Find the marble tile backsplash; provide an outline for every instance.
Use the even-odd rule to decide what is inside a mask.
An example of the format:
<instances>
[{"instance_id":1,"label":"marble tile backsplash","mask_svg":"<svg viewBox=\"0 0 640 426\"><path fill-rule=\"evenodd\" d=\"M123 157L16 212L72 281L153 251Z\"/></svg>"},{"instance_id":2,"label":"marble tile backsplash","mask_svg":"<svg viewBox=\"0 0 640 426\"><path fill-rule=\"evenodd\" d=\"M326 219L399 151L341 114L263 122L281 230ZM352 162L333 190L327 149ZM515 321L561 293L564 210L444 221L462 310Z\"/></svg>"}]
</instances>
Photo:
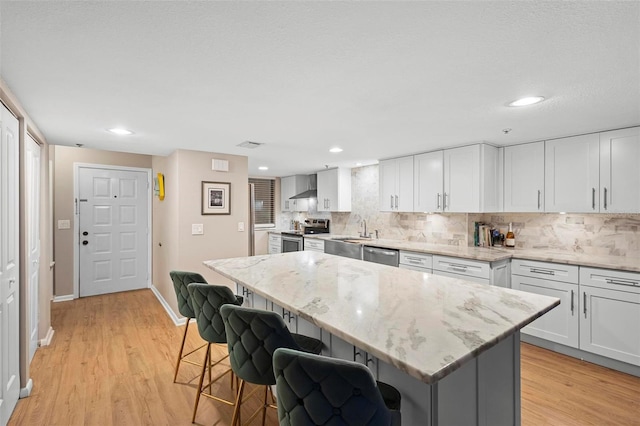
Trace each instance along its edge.
<instances>
[{"instance_id":1,"label":"marble tile backsplash","mask_svg":"<svg viewBox=\"0 0 640 426\"><path fill-rule=\"evenodd\" d=\"M309 213L283 213L280 218L282 222L281 228L287 227L291 220L303 220L307 217L331 218L331 231L336 234L355 235L363 232L362 220L367 222L367 232L374 234L378 229L380 238L394 239L439 244L469 246L473 245L474 221L483 222L497 227L506 233L509 222L513 223L517 247L601 255L640 257L640 214L572 214L532 213L438 214L414 213L388 213L379 211L378 165L352 168L352 211L348 213L318 213L315 204L310 205Z\"/></svg>"},{"instance_id":2,"label":"marble tile backsplash","mask_svg":"<svg viewBox=\"0 0 640 426\"><path fill-rule=\"evenodd\" d=\"M550 213L540 214L529 213L525 214L505 213L497 214L482 214L469 223L471 234L473 230L473 222L477 220L485 222L506 230L509 222L513 222L513 226L516 237L516 246L521 248L545 249L550 251L571 252L598 255L640 257L640 214L554 214Z\"/></svg>"}]
</instances>

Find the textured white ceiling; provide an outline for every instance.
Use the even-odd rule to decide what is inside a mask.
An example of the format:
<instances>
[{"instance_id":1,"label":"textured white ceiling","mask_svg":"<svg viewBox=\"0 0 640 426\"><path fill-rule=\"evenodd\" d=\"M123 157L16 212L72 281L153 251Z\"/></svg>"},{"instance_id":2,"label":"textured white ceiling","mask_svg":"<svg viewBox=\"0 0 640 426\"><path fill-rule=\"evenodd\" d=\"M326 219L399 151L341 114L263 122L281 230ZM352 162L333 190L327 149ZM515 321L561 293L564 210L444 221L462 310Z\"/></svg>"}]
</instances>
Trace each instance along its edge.
<instances>
[{"instance_id":1,"label":"textured white ceiling","mask_svg":"<svg viewBox=\"0 0 640 426\"><path fill-rule=\"evenodd\" d=\"M326 165L346 165L479 141L503 145L640 124L640 2L173 2L163 1L125 2L5 1L0 2L0 74L20 100L50 143L129 152L166 155L178 148L248 155L251 175L281 175L318 171ZM526 95L543 95L549 100L532 107L506 108L505 103ZM104 129L118 125L132 129L137 134L124 138L108 134ZM266 145L252 151L235 146L246 140L262 142ZM342 154L329 154L332 145L344 148ZM259 164L270 166L269 172L258 172ZM513 128L509 136L502 133L503 128Z\"/></svg>"}]
</instances>

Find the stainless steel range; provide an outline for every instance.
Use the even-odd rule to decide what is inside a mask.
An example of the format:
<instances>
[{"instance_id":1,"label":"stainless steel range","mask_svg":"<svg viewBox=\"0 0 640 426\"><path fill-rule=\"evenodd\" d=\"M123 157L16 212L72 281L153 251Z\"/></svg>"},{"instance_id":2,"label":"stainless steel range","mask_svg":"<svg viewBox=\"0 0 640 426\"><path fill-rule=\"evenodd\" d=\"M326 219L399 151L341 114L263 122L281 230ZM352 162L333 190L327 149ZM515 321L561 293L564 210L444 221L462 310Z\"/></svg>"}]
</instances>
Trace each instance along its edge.
<instances>
[{"instance_id":1,"label":"stainless steel range","mask_svg":"<svg viewBox=\"0 0 640 426\"><path fill-rule=\"evenodd\" d=\"M303 235L308 234L316 234L329 233L330 231L329 225L330 221L329 219L306 219L302 226L303 230L284 231L281 233L282 237L282 253L297 251L303 251Z\"/></svg>"}]
</instances>

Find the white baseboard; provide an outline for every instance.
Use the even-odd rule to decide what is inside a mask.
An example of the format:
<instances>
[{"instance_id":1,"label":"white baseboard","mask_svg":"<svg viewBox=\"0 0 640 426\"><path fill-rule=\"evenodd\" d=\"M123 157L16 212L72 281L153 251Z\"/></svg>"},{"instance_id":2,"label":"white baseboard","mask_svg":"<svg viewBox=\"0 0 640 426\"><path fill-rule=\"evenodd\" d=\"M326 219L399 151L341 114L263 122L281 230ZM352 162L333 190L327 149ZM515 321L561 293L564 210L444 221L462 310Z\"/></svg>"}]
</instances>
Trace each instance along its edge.
<instances>
[{"instance_id":1,"label":"white baseboard","mask_svg":"<svg viewBox=\"0 0 640 426\"><path fill-rule=\"evenodd\" d=\"M33 386L33 382L31 378L30 378L27 383L27 384L24 388L20 389L19 397L20 399L25 398L30 396Z\"/></svg>"},{"instance_id":2,"label":"white baseboard","mask_svg":"<svg viewBox=\"0 0 640 426\"><path fill-rule=\"evenodd\" d=\"M186 324L186 318L182 317L178 317L164 298L153 284L151 284L150 288L156 297L164 308L167 313L176 326L180 326Z\"/></svg>"},{"instance_id":3,"label":"white baseboard","mask_svg":"<svg viewBox=\"0 0 640 426\"><path fill-rule=\"evenodd\" d=\"M40 345L40 347L48 346L50 345L53 338L54 332L53 328L51 327L49 327L49 329L45 338L41 339L39 343Z\"/></svg>"},{"instance_id":4,"label":"white baseboard","mask_svg":"<svg viewBox=\"0 0 640 426\"><path fill-rule=\"evenodd\" d=\"M74 300L74 295L72 294L68 294L70 295L54 296L53 301L54 302L61 302L70 301Z\"/></svg>"}]
</instances>

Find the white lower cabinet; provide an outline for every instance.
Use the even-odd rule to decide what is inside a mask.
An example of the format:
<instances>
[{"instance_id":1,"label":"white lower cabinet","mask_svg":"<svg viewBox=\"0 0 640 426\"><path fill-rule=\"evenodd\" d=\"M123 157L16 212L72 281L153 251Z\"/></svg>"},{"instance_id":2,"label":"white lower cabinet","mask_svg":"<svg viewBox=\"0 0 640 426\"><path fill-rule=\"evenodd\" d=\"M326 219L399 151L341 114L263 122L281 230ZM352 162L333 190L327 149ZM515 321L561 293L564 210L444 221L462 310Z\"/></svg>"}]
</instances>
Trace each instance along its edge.
<instances>
[{"instance_id":1,"label":"white lower cabinet","mask_svg":"<svg viewBox=\"0 0 640 426\"><path fill-rule=\"evenodd\" d=\"M323 252L324 254L324 241L319 239L309 238L305 237L303 240L304 250L307 251L312 251Z\"/></svg>"},{"instance_id":2,"label":"white lower cabinet","mask_svg":"<svg viewBox=\"0 0 640 426\"><path fill-rule=\"evenodd\" d=\"M601 356L640 367L640 273L635 273L587 267L514 259L512 263L512 288L519 290L559 298L562 303L520 331L525 334Z\"/></svg>"},{"instance_id":3,"label":"white lower cabinet","mask_svg":"<svg viewBox=\"0 0 640 426\"><path fill-rule=\"evenodd\" d=\"M236 294L242 296L244 300L242 306L251 308L260 309L267 309L267 303L266 299L240 284L236 283Z\"/></svg>"},{"instance_id":4,"label":"white lower cabinet","mask_svg":"<svg viewBox=\"0 0 640 426\"><path fill-rule=\"evenodd\" d=\"M407 269L417 271L425 273L432 273L433 260L433 256L430 254L412 252L400 250L399 255L399 268L403 269Z\"/></svg>"},{"instance_id":5,"label":"white lower cabinet","mask_svg":"<svg viewBox=\"0 0 640 426\"><path fill-rule=\"evenodd\" d=\"M266 301L266 309L274 312L282 316L285 323L290 332L300 334L321 340L322 336L321 333L321 329L311 322L278 305L270 301Z\"/></svg>"},{"instance_id":6,"label":"white lower cabinet","mask_svg":"<svg viewBox=\"0 0 640 426\"><path fill-rule=\"evenodd\" d=\"M580 313L580 349L628 363L633 365L640 366L640 274L633 274L615 271L602 270L594 268L581 268L581 275L580 298L582 305ZM605 278L598 287L592 285L599 282L598 278ZM583 285L583 280L587 285Z\"/></svg>"},{"instance_id":7,"label":"white lower cabinet","mask_svg":"<svg viewBox=\"0 0 640 426\"><path fill-rule=\"evenodd\" d=\"M277 233L270 233L269 235L268 246L268 254L276 254L281 253L281 234Z\"/></svg>"},{"instance_id":8,"label":"white lower cabinet","mask_svg":"<svg viewBox=\"0 0 640 426\"><path fill-rule=\"evenodd\" d=\"M512 276L511 281L513 289L559 298L562 303L521 330L522 333L541 338L575 348L579 347L579 306L578 267L573 265L556 264L544 262L516 259L512 260Z\"/></svg>"},{"instance_id":9,"label":"white lower cabinet","mask_svg":"<svg viewBox=\"0 0 640 426\"><path fill-rule=\"evenodd\" d=\"M509 281L510 279L509 268L510 264L509 259L494 262L490 262L457 258L447 256L433 255L433 274L443 276L462 279L475 282L508 288L510 285Z\"/></svg>"},{"instance_id":10,"label":"white lower cabinet","mask_svg":"<svg viewBox=\"0 0 640 426\"><path fill-rule=\"evenodd\" d=\"M578 285L522 276L512 275L512 289L558 298L561 300L561 304L539 318L521 330L522 333L541 338L568 346L577 348L579 335L578 300Z\"/></svg>"}]
</instances>

